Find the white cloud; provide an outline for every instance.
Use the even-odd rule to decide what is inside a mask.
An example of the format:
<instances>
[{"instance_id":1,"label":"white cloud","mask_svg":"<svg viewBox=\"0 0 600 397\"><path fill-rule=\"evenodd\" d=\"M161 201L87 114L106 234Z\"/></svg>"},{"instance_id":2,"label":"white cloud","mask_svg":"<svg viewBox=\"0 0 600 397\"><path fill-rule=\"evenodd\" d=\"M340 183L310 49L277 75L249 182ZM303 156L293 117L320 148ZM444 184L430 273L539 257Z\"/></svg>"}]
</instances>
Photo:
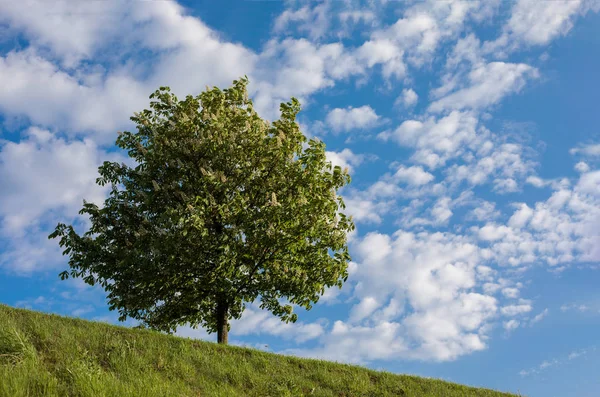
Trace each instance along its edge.
<instances>
[{"instance_id":1,"label":"white cloud","mask_svg":"<svg viewBox=\"0 0 600 397\"><path fill-rule=\"evenodd\" d=\"M474 229L483 240L490 242L490 249L497 261L510 266L518 266L529 263L544 262L551 266L593 263L600 261L600 230L597 226L600 219L600 170L580 174L579 179L572 188L558 187L547 200L538 202L531 206L520 204L506 225L489 223L483 227Z\"/></svg>"},{"instance_id":2,"label":"white cloud","mask_svg":"<svg viewBox=\"0 0 600 397\"><path fill-rule=\"evenodd\" d=\"M380 124L382 120L380 116L370 106L366 105L360 107L337 108L330 111L327 115L325 120L327 125L332 128L334 132L346 132L358 129L370 129Z\"/></svg>"},{"instance_id":3,"label":"white cloud","mask_svg":"<svg viewBox=\"0 0 600 397\"><path fill-rule=\"evenodd\" d=\"M358 9L352 8L352 9L339 12L337 16L342 24L343 26L342 30L337 36L344 37L349 36L350 31L352 27L358 26L367 27L371 26L376 26L379 22L376 15L372 10L364 9Z\"/></svg>"},{"instance_id":4,"label":"white cloud","mask_svg":"<svg viewBox=\"0 0 600 397\"><path fill-rule=\"evenodd\" d=\"M257 304L253 304L246 308L241 319L231 321L231 336L240 336L254 334L260 335L264 334L276 336L288 340L293 339L298 343L303 343L309 340L314 339L322 335L324 331L323 325L323 321L312 323L305 323L301 322L293 323L288 323L282 322L280 318L275 316L270 313L259 308Z\"/></svg>"},{"instance_id":5,"label":"white cloud","mask_svg":"<svg viewBox=\"0 0 600 397\"><path fill-rule=\"evenodd\" d=\"M327 322L322 320L314 323L305 323L301 322L293 323L285 323L279 318L266 311L261 310L256 304L251 304L245 310L241 318L237 320L231 320L230 340L240 336L253 335L266 335L275 336L287 340L292 340L299 344L316 338L322 335L324 331L323 324ZM200 327L194 329L189 326L182 326L177 329L176 335L190 338L208 340L214 340L215 334L210 334L204 329ZM241 344L233 339L232 344Z\"/></svg>"},{"instance_id":6,"label":"white cloud","mask_svg":"<svg viewBox=\"0 0 600 397\"><path fill-rule=\"evenodd\" d=\"M4 271L14 274L24 276L28 276L44 270L57 269L60 265L64 266L64 261L62 257L62 250L55 240L48 240L48 229L37 226L33 226L26 229L21 233L10 237L9 243L4 249L0 258L0 268Z\"/></svg>"},{"instance_id":7,"label":"white cloud","mask_svg":"<svg viewBox=\"0 0 600 397\"><path fill-rule=\"evenodd\" d=\"M278 113L279 104L284 101L288 101L291 96L297 97L301 102L305 102L308 96L321 89L334 86L336 79L342 79L352 75L364 73L364 65L360 64L342 44L338 43L319 45L310 42L304 39L293 39L287 38L282 41L272 40L266 43L257 60L256 69L249 73L254 82L250 87L254 93L254 101L258 111L270 119Z\"/></svg>"},{"instance_id":8,"label":"white cloud","mask_svg":"<svg viewBox=\"0 0 600 397\"><path fill-rule=\"evenodd\" d=\"M497 5L497 1L471 1L467 2L457 1L441 2L433 0L433 1L418 2L404 12L403 16L392 25L373 32L371 37L375 40L389 40L406 52L408 62L418 66L429 61L442 42L454 37L463 30L465 23L470 19L477 20L489 16Z\"/></svg>"},{"instance_id":9,"label":"white cloud","mask_svg":"<svg viewBox=\"0 0 600 397\"><path fill-rule=\"evenodd\" d=\"M400 96L396 99L395 104L396 105L401 105L407 108L414 106L418 101L418 95L414 90L409 88L410 89L403 89L403 90Z\"/></svg>"},{"instance_id":10,"label":"white cloud","mask_svg":"<svg viewBox=\"0 0 600 397\"><path fill-rule=\"evenodd\" d=\"M506 287L501 291L504 296L508 298L516 298L518 297L520 292L518 288L510 287Z\"/></svg>"},{"instance_id":11,"label":"white cloud","mask_svg":"<svg viewBox=\"0 0 600 397\"><path fill-rule=\"evenodd\" d=\"M404 77L406 73L406 66L403 59L404 51L390 40L379 39L377 40L369 40L355 50L354 55L357 61L370 68L378 64L382 64L382 72L384 77L388 79L392 76L399 79Z\"/></svg>"},{"instance_id":12,"label":"white cloud","mask_svg":"<svg viewBox=\"0 0 600 397\"><path fill-rule=\"evenodd\" d=\"M510 229L503 225L498 225L491 223L489 223L484 226L478 229L478 236L481 240L488 241L494 241L499 240L506 236L506 235L510 233Z\"/></svg>"},{"instance_id":13,"label":"white cloud","mask_svg":"<svg viewBox=\"0 0 600 397\"><path fill-rule=\"evenodd\" d=\"M327 160L332 162L332 166L339 166L343 169L347 167L351 172L354 167L358 166L364 161L364 156L353 153L350 149L346 148L339 152L326 151Z\"/></svg>"},{"instance_id":14,"label":"white cloud","mask_svg":"<svg viewBox=\"0 0 600 397\"><path fill-rule=\"evenodd\" d=\"M148 79L144 82L151 92L160 86L168 85L180 96L200 93L208 85L215 86L230 85L231 81L244 75L253 76L259 56L243 46L220 39L218 34L196 17L185 15L185 10L175 2L169 1L158 2L142 3L135 7L132 19L138 25L133 34L143 46L158 53L158 57L154 60Z\"/></svg>"},{"instance_id":15,"label":"white cloud","mask_svg":"<svg viewBox=\"0 0 600 397\"><path fill-rule=\"evenodd\" d=\"M418 186L427 184L434 180L434 176L430 173L425 171L421 166L412 166L410 167L400 166L394 174L393 179L398 182L406 183L412 185Z\"/></svg>"},{"instance_id":16,"label":"white cloud","mask_svg":"<svg viewBox=\"0 0 600 397\"><path fill-rule=\"evenodd\" d=\"M467 220L474 219L478 221L490 221L499 217L501 212L496 209L496 204L492 202L486 201L481 201L478 206L471 211L467 219Z\"/></svg>"},{"instance_id":17,"label":"white cloud","mask_svg":"<svg viewBox=\"0 0 600 397\"><path fill-rule=\"evenodd\" d=\"M22 52L11 52L0 60L0 83L4 88L0 94L0 110L10 114L27 116L34 124L59 128L78 133L90 131L115 134L117 129L130 125L129 117L147 105L149 95L160 85L169 85L178 93L185 89L185 94L203 89L206 84L230 84L232 80L252 71L256 56L240 46L222 42L215 38L213 32L195 18L181 15L182 8L173 2L154 2L135 9L132 19L144 25L135 33L141 35L142 46L158 52L147 78L143 80L136 77L135 71L128 67L115 66L107 73L100 67L79 70L74 74L70 74L52 63L30 47ZM112 139L97 137L104 143ZM159 52L168 49L168 54Z\"/></svg>"},{"instance_id":18,"label":"white cloud","mask_svg":"<svg viewBox=\"0 0 600 397\"><path fill-rule=\"evenodd\" d=\"M394 130L380 133L378 137L384 141L390 139L403 146L410 147L417 149L411 158L415 162L426 165L433 169L445 164L447 160L461 155L465 150L467 146L477 140L476 130L478 123L477 119L472 113L455 111L437 121L433 116L423 121L415 120L407 120Z\"/></svg>"},{"instance_id":19,"label":"white cloud","mask_svg":"<svg viewBox=\"0 0 600 397\"><path fill-rule=\"evenodd\" d=\"M600 144L589 144L585 145L581 145L578 147L570 149L570 153L573 154L580 154L586 156L592 157L596 157L600 156Z\"/></svg>"},{"instance_id":20,"label":"white cloud","mask_svg":"<svg viewBox=\"0 0 600 397\"><path fill-rule=\"evenodd\" d=\"M332 331L321 338L321 346L311 349L288 349L279 353L287 354L352 363L362 363L366 361L381 359L392 359L402 355L408 349L402 341L400 324L393 322L382 322L374 326L354 325L349 325L341 321L336 321L333 326ZM372 337L377 334L377 338Z\"/></svg>"},{"instance_id":21,"label":"white cloud","mask_svg":"<svg viewBox=\"0 0 600 397\"><path fill-rule=\"evenodd\" d=\"M431 210L431 213L434 220L434 224L443 224L447 223L450 218L453 214L450 208L451 201L450 197L443 197L438 199Z\"/></svg>"},{"instance_id":22,"label":"white cloud","mask_svg":"<svg viewBox=\"0 0 600 397\"><path fill-rule=\"evenodd\" d=\"M559 0L540 2L533 0L517 0L513 6L510 18L504 26L502 34L496 41L485 43L486 51L503 53L503 51L512 51L524 46L539 45L547 45L556 37L568 33L572 27L575 16L584 14L591 10L597 11L600 4L594 0L589 1L583 0Z\"/></svg>"},{"instance_id":23,"label":"white cloud","mask_svg":"<svg viewBox=\"0 0 600 397\"><path fill-rule=\"evenodd\" d=\"M549 314L549 309L546 308L541 312L535 316L530 320L529 325L531 326L536 323L540 321L544 318Z\"/></svg>"},{"instance_id":24,"label":"white cloud","mask_svg":"<svg viewBox=\"0 0 600 397\"><path fill-rule=\"evenodd\" d=\"M380 305L375 298L368 296L361 300L359 304L355 305L351 310L349 320L352 324L360 321L371 315Z\"/></svg>"},{"instance_id":25,"label":"white cloud","mask_svg":"<svg viewBox=\"0 0 600 397\"><path fill-rule=\"evenodd\" d=\"M79 2L71 2L65 1L51 2L36 0L25 0L20 2L4 1L0 2L0 22L6 22L12 31L22 31L34 45L48 47L68 65L73 66L81 60L90 58L109 41L116 39L119 31L128 25L125 23L131 4L124 2L107 1Z\"/></svg>"},{"instance_id":26,"label":"white cloud","mask_svg":"<svg viewBox=\"0 0 600 397\"><path fill-rule=\"evenodd\" d=\"M382 222L382 216L391 208L392 202L378 202L369 197L365 197L362 195L358 194L356 195L352 195L344 196L344 202L346 206L345 213L353 216L353 219L357 222L361 222L378 224Z\"/></svg>"},{"instance_id":27,"label":"white cloud","mask_svg":"<svg viewBox=\"0 0 600 397\"><path fill-rule=\"evenodd\" d=\"M578 172L582 172L582 173L590 171L591 168L590 167L587 163L583 162L578 162L575 167L575 168Z\"/></svg>"},{"instance_id":28,"label":"white cloud","mask_svg":"<svg viewBox=\"0 0 600 397\"><path fill-rule=\"evenodd\" d=\"M16 273L27 274L45 269L54 268L61 262L61 250L55 240L48 240L48 223L52 228L63 217L79 221L77 213L85 199L100 205L104 200L109 187L101 187L95 184L98 166L104 161L130 162L117 153L107 153L99 148L89 139L82 141L68 141L57 137L48 131L35 127L30 127L24 134L24 139L17 143L8 141L1 142L0 161L0 185L11 187L0 191L0 234L10 241L0 263L1 266Z\"/></svg>"},{"instance_id":29,"label":"white cloud","mask_svg":"<svg viewBox=\"0 0 600 397\"><path fill-rule=\"evenodd\" d=\"M127 124L134 110L139 110L149 93L133 80L117 75L110 75L102 83L91 86L80 84L76 78L64 72L29 49L23 52L11 52L5 57L0 59L0 84L4 87L0 94L0 110L7 114L24 115L36 124L58 128L67 128L72 131L82 132L90 129L102 132L115 134L110 140L116 139L116 129Z\"/></svg>"},{"instance_id":30,"label":"white cloud","mask_svg":"<svg viewBox=\"0 0 600 397\"><path fill-rule=\"evenodd\" d=\"M474 186L489 182L493 177L493 190L501 194L518 191L519 187L518 182L530 175L536 165L524 146L514 143L502 143L497 135L489 133L479 133L479 145L474 154L464 156L466 163L459 165L453 165L446 169L447 179L452 185L459 185L463 180Z\"/></svg>"},{"instance_id":31,"label":"white cloud","mask_svg":"<svg viewBox=\"0 0 600 397\"><path fill-rule=\"evenodd\" d=\"M109 188L95 185L98 167L104 160L115 161L123 161L124 157L114 154L109 154L99 149L93 141L89 140L66 141L53 135L48 131L31 126L24 135L28 138L17 143L5 141L0 152L0 185L11 187L0 191L0 214L3 232L7 234L21 234L39 218L49 210L67 212L75 215L82 204L84 197L87 201L101 204Z\"/></svg>"},{"instance_id":32,"label":"white cloud","mask_svg":"<svg viewBox=\"0 0 600 397\"><path fill-rule=\"evenodd\" d=\"M534 367L527 369L523 369L518 373L523 377L539 374L551 367L558 366L562 365L569 361L586 355L597 350L598 349L594 346L582 349L575 350L570 353L565 357L561 358L555 358L543 361L538 365Z\"/></svg>"},{"instance_id":33,"label":"white cloud","mask_svg":"<svg viewBox=\"0 0 600 397\"><path fill-rule=\"evenodd\" d=\"M503 322L503 326L505 330L509 332L512 331L517 328L520 324L521 323L517 320L513 319L508 321Z\"/></svg>"},{"instance_id":34,"label":"white cloud","mask_svg":"<svg viewBox=\"0 0 600 397\"><path fill-rule=\"evenodd\" d=\"M477 65L468 73L466 87L456 89L433 102L429 107L429 111L436 112L455 109L482 109L498 103L501 99L510 94L521 91L528 79L538 78L539 74L537 69L525 64L520 64L500 62L489 62L491 63ZM447 87L441 86L434 94L449 91Z\"/></svg>"},{"instance_id":35,"label":"white cloud","mask_svg":"<svg viewBox=\"0 0 600 397\"><path fill-rule=\"evenodd\" d=\"M360 262L352 276L358 283L355 289L355 296L370 299L366 303L387 302L391 296L406 302L411 309L403 318L399 317L401 310L396 311L396 316L387 316L387 321L398 322L398 327L403 327L402 338L397 336L397 346L404 346L405 342L411 342L415 347L409 351L398 350L408 357L438 360L450 360L469 352L485 348L484 325L495 315L497 306L495 298L469 291L476 283L476 269L483 259L478 248L462 236L438 233L410 233L399 230L392 237L378 233L369 233L355 247ZM373 305L368 307L369 311L373 310Z\"/></svg>"},{"instance_id":36,"label":"white cloud","mask_svg":"<svg viewBox=\"0 0 600 397\"><path fill-rule=\"evenodd\" d=\"M330 3L326 1L312 8L307 5L296 10L286 9L275 19L273 30L277 33L289 32L290 25L295 25L300 32L306 32L313 39L319 39L327 34L330 22L328 13L330 7Z\"/></svg>"},{"instance_id":37,"label":"white cloud","mask_svg":"<svg viewBox=\"0 0 600 397\"><path fill-rule=\"evenodd\" d=\"M560 310L563 312L571 311L575 311L583 313L590 311L590 306L585 304L565 304L561 305Z\"/></svg>"},{"instance_id":38,"label":"white cloud","mask_svg":"<svg viewBox=\"0 0 600 397\"><path fill-rule=\"evenodd\" d=\"M532 310L532 306L529 304L519 304L517 305L511 305L505 306L500 309L501 313L506 316L511 317L530 312Z\"/></svg>"},{"instance_id":39,"label":"white cloud","mask_svg":"<svg viewBox=\"0 0 600 397\"><path fill-rule=\"evenodd\" d=\"M508 222L508 226L515 228L520 228L524 227L531 218L534 212L528 205L524 203L520 203L519 208L511 217Z\"/></svg>"}]
</instances>

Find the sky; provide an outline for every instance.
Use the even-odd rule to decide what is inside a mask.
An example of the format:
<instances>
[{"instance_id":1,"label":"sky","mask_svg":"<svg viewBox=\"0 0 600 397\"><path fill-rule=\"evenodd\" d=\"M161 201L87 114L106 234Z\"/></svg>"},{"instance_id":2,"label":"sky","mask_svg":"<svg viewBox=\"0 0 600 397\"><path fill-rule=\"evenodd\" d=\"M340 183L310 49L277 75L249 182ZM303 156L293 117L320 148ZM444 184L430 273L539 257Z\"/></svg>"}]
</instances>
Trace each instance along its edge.
<instances>
[{"instance_id":1,"label":"sky","mask_svg":"<svg viewBox=\"0 0 600 397\"><path fill-rule=\"evenodd\" d=\"M396 373L408 373L536 396L596 396L600 386L600 288L600 0L525 0L319 1L77 1L0 1L0 303L116 324L118 314L108 310L103 290L76 280L61 281L57 274L68 267L57 241L46 238L58 222L87 224L78 214L84 200L102 204L108 190L95 184L98 166L104 161L127 161L127 155L113 146L119 130L134 130L129 117L149 106L149 95L160 86L170 86L179 97L202 92L206 86L230 87L232 81L247 74L250 94L261 117L277 120L279 104L296 96L304 106L298 120L305 135L324 140L331 163L349 167L353 182L340 191L357 228L349 237L350 276L342 289L329 289L312 311L297 310L299 322L288 325L250 303L241 319L233 322L229 342L274 352L351 363ZM179 328L180 336L217 340L202 329Z\"/></svg>"}]
</instances>

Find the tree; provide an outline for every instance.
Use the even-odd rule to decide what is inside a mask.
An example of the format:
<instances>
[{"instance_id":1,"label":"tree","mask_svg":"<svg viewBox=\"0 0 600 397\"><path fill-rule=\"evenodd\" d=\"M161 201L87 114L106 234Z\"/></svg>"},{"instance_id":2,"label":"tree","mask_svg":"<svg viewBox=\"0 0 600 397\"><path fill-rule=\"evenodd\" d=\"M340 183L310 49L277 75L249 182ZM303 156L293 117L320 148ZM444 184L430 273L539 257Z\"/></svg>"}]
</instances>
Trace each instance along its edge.
<instances>
[{"instance_id":1,"label":"tree","mask_svg":"<svg viewBox=\"0 0 600 397\"><path fill-rule=\"evenodd\" d=\"M99 168L98 184L112 186L102 208L84 200L80 213L89 215L91 228L81 236L72 227L59 223L49 238L60 237L60 245L69 257L69 270L61 273L61 278L80 277L91 286L99 282L106 291L110 310L118 309L120 322L132 317L151 329L172 333L180 325L203 326L210 332L218 332L218 343L227 343L230 318L240 318L246 303L259 299L261 308L269 310L286 322L298 320L292 305L310 309L328 287L341 286L347 279L347 265L350 259L346 242L348 232L355 229L352 219L339 211L346 207L337 190L351 181L348 172L326 161L324 143L314 138L307 142L295 119L301 107L295 97L280 106L281 118L271 123L262 120L255 111L246 91L248 80L244 77L227 89L210 88L195 97L188 95L182 102L164 86L150 95L151 107L133 116L138 132L120 132L115 144L135 160L136 167L106 161Z\"/></svg>"}]
</instances>

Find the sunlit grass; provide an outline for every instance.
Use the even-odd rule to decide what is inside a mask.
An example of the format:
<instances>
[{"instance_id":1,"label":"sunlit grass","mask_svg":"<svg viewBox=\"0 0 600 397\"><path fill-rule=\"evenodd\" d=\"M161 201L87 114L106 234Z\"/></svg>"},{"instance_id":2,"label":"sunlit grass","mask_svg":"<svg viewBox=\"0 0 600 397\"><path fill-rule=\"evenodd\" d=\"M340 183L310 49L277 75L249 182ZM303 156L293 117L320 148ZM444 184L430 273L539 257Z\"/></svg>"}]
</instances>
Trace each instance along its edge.
<instances>
[{"instance_id":1,"label":"sunlit grass","mask_svg":"<svg viewBox=\"0 0 600 397\"><path fill-rule=\"evenodd\" d=\"M0 304L0 397L39 396L258 396L346 396L509 396L509 394L483 389L472 388L442 381L375 371L360 367L272 354L256 350L187 339L145 330L128 328L12 308Z\"/></svg>"}]
</instances>

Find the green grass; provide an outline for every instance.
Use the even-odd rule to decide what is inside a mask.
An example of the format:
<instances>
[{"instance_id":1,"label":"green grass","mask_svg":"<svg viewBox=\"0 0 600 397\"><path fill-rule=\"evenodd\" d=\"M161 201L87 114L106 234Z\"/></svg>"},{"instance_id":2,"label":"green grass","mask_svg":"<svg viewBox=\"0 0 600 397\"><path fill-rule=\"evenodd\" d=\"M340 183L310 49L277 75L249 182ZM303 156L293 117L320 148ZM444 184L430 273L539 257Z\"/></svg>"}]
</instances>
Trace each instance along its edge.
<instances>
[{"instance_id":1,"label":"green grass","mask_svg":"<svg viewBox=\"0 0 600 397\"><path fill-rule=\"evenodd\" d=\"M192 340L140 329L133 329L77 319L12 308L0 304L0 397L41 396L259 396L346 396L484 396L497 397L510 395L490 390L473 388L437 380L374 371L361 367L278 355L250 349Z\"/></svg>"}]
</instances>

